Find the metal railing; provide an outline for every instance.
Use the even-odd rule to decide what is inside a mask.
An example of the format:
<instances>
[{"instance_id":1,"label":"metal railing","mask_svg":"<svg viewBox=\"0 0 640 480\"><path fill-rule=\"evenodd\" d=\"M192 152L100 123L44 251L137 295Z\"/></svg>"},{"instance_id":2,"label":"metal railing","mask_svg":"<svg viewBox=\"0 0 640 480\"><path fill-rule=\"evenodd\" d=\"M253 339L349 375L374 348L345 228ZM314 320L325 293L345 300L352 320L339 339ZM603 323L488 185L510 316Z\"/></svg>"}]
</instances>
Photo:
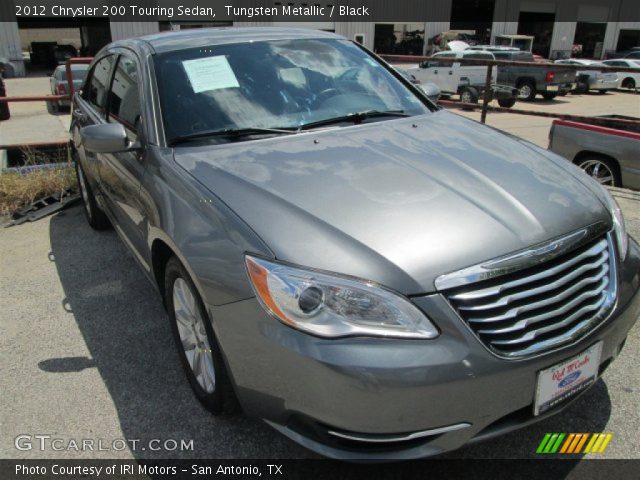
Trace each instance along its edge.
<instances>
[{"instance_id":1,"label":"metal railing","mask_svg":"<svg viewBox=\"0 0 640 480\"><path fill-rule=\"evenodd\" d=\"M482 104L473 104L450 100L438 100L441 105L459 107L467 109L481 109L481 123L485 123L488 111L501 112L506 112L524 115L555 118L599 125L631 125L640 126L640 120L617 119L554 113L489 106L491 99L491 84L493 67L508 66L519 66L531 68L548 69L548 68L573 70L577 71L624 72L638 73L638 69L626 67L616 67L561 64L549 62L534 62L478 59L466 58L450 58L434 56L423 56L391 55L383 54L378 56L393 67L393 63L407 63L420 64L426 61L436 60L443 66L451 66L455 63L482 66L488 66L485 80Z\"/></svg>"},{"instance_id":2,"label":"metal railing","mask_svg":"<svg viewBox=\"0 0 640 480\"><path fill-rule=\"evenodd\" d=\"M69 87L69 93L62 95L49 95L27 96L16 96L0 97L0 103L7 102L29 102L36 101L55 102L63 100L71 100L74 94L73 77L71 66L73 64L85 64L90 63L93 59L93 57L76 57L68 59L65 63L66 76Z\"/></svg>"}]
</instances>

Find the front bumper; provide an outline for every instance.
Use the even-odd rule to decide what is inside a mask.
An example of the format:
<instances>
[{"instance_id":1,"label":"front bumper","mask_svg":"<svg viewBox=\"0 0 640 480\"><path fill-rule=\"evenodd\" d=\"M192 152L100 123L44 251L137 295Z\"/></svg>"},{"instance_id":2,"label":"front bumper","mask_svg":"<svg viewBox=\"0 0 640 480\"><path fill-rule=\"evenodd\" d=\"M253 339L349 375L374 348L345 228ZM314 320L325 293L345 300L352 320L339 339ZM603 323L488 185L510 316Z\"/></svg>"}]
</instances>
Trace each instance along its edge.
<instances>
[{"instance_id":1,"label":"front bumper","mask_svg":"<svg viewBox=\"0 0 640 480\"><path fill-rule=\"evenodd\" d=\"M575 344L537 357L520 360L503 360L490 353L473 335L441 295L435 294L413 299L442 331L438 338L426 341L371 338L320 339L291 329L266 314L255 298L219 307L209 307L215 330L226 358L239 400L247 414L265 419L278 430L308 448L328 457L356 460L390 460L420 458L459 448L466 443L498 435L557 413L564 405L540 417L533 417L533 402L538 371L576 355L598 341L603 341L600 371L604 369L619 352L640 311L640 247L631 240L627 260L619 269L619 295L617 303L609 318ZM435 430L434 434L411 438L410 433ZM373 442L354 441L348 437L377 439ZM407 436L407 441L382 441Z\"/></svg>"}]
</instances>

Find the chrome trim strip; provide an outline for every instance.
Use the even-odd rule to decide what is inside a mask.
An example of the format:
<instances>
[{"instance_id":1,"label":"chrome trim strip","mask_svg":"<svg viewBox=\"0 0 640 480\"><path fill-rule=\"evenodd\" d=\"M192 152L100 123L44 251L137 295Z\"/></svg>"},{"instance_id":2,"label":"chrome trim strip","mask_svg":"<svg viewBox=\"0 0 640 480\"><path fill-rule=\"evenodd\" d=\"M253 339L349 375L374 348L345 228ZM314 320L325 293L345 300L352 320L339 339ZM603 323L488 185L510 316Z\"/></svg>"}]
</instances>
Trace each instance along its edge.
<instances>
[{"instance_id":1,"label":"chrome trim strip","mask_svg":"<svg viewBox=\"0 0 640 480\"><path fill-rule=\"evenodd\" d=\"M494 302L472 306L459 305L458 309L468 311L479 311L492 309L500 307L504 307L515 301L525 299L529 297L545 293L564 286L571 281L587 272L598 268L599 273L592 277L588 277L578 282L576 285L585 285L596 282L606 275L609 270L609 266L607 262L609 257L608 254L597 261L579 268L562 277L555 281L539 287L522 291L509 295L500 298Z\"/></svg>"},{"instance_id":2,"label":"chrome trim strip","mask_svg":"<svg viewBox=\"0 0 640 480\"><path fill-rule=\"evenodd\" d=\"M508 342L487 338L483 341L478 335L487 334L497 334L523 328L567 311L567 305L562 306L556 310L522 320L506 328L494 330L478 329L484 327L481 322L489 319L478 319L473 328L470 320L461 319L487 350L499 358L518 360L524 358L530 358L545 354L551 353L561 347L567 347L576 343L586 334L593 331L604 323L611 315L617 299L618 285L618 261L615 251L613 231L609 231L606 235L607 249L600 252L601 257L606 255L608 262L600 268L606 271L605 276L597 275L600 280L600 284L595 291L586 292L570 302L569 306L579 305L589 299L580 297L590 294L593 299L598 299L597 303L588 305L580 309L583 314L592 309L597 311L592 317L579 322L564 334L540 341L528 347L510 352L501 350L500 345ZM538 335L568 325L579 316L578 312L562 322L531 331L526 334L528 341L532 341L530 337L533 332L533 342ZM514 341L519 342L527 341L523 336ZM608 269L603 268L608 265Z\"/></svg>"},{"instance_id":3,"label":"chrome trim strip","mask_svg":"<svg viewBox=\"0 0 640 480\"><path fill-rule=\"evenodd\" d=\"M471 423L459 423L452 425L428 430L420 431L408 434L392 435L375 435L347 433L330 430L327 432L333 436L349 440L370 443L378 443L401 442L455 431L470 427Z\"/></svg>"},{"instance_id":4,"label":"chrome trim strip","mask_svg":"<svg viewBox=\"0 0 640 480\"><path fill-rule=\"evenodd\" d=\"M578 268L583 272L596 267L596 263L604 263L602 252L606 250L608 246L606 240L603 240L579 256L574 257L553 268L545 270L541 272L497 285L496 286L465 293L454 295L450 297L452 300L459 301L477 300L489 296L499 295L506 289L527 285L543 278L554 275L590 257L599 255L598 260L594 263ZM608 258L608 251L605 256ZM573 269L572 273L577 271Z\"/></svg>"},{"instance_id":5,"label":"chrome trim strip","mask_svg":"<svg viewBox=\"0 0 640 480\"><path fill-rule=\"evenodd\" d=\"M600 309L605 301L605 298L601 298L594 304L583 307L576 312L565 319L557 323L554 323L546 327L530 331L518 338L510 340L491 340L491 345L515 345L533 340L539 335L559 329L571 324L575 319L589 312ZM592 319L588 319L585 323L591 323ZM582 321L579 325L583 324L586 321Z\"/></svg>"},{"instance_id":6,"label":"chrome trim strip","mask_svg":"<svg viewBox=\"0 0 640 480\"><path fill-rule=\"evenodd\" d=\"M550 298L527 304L523 306L514 308L501 315L485 318L468 318L467 321L475 323L489 323L511 319L525 312L538 309L538 308L556 304L577 292L587 285L595 280L588 278L563 291L562 293ZM605 289L609 282L609 278L605 277L600 279L600 283L595 289L583 293L564 306L570 305L574 306L588 299L600 295Z\"/></svg>"},{"instance_id":7,"label":"chrome trim strip","mask_svg":"<svg viewBox=\"0 0 640 480\"><path fill-rule=\"evenodd\" d=\"M436 290L445 290L501 276L545 262L579 247L607 231L609 227L603 222L598 222L580 230L556 239L510 254L450 273L439 276L435 281Z\"/></svg>"}]
</instances>

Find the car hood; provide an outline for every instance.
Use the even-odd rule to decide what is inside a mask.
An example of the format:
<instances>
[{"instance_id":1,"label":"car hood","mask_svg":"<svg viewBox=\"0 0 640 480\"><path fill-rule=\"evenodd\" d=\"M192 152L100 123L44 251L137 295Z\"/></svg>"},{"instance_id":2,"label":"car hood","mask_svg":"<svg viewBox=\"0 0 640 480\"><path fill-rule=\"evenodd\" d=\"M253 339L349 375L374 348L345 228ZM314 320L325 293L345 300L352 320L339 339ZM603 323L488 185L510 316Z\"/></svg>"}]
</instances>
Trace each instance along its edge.
<instances>
[{"instance_id":1,"label":"car hood","mask_svg":"<svg viewBox=\"0 0 640 480\"><path fill-rule=\"evenodd\" d=\"M608 212L589 184L581 180L567 161L525 142L452 113L441 111L426 115L243 142L175 148L175 160L241 217L263 239L277 259L324 270L342 273L375 281L408 295L435 291L434 281L438 276L549 240L599 221L612 223Z\"/></svg>"}]
</instances>

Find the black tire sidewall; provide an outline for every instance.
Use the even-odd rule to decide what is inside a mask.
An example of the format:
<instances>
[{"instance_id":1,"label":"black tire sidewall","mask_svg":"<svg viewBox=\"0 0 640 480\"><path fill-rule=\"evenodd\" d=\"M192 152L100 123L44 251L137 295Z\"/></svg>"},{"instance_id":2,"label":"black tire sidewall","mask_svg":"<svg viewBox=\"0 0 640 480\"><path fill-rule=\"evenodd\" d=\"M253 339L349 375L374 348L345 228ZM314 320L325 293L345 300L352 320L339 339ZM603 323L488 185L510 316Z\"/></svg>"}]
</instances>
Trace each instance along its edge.
<instances>
[{"instance_id":1,"label":"black tire sidewall","mask_svg":"<svg viewBox=\"0 0 640 480\"><path fill-rule=\"evenodd\" d=\"M172 257L167 264L165 271L164 287L165 291L165 301L173 335L183 369L190 385L196 397L206 409L216 415L229 413L235 409L232 397L232 388L226 368L222 352L215 336L210 320L203 303L194 284L186 270L176 257ZM197 308L205 321L205 328L212 355L215 375L215 390L211 393L207 393L198 382L189 364L183 349L176 321L173 300L173 285L178 278L184 279L196 301Z\"/></svg>"},{"instance_id":2,"label":"black tire sidewall","mask_svg":"<svg viewBox=\"0 0 640 480\"><path fill-rule=\"evenodd\" d=\"M499 106L503 108L509 108L513 107L516 103L518 99L512 98L508 98L510 99L499 99L498 102Z\"/></svg>"}]
</instances>

